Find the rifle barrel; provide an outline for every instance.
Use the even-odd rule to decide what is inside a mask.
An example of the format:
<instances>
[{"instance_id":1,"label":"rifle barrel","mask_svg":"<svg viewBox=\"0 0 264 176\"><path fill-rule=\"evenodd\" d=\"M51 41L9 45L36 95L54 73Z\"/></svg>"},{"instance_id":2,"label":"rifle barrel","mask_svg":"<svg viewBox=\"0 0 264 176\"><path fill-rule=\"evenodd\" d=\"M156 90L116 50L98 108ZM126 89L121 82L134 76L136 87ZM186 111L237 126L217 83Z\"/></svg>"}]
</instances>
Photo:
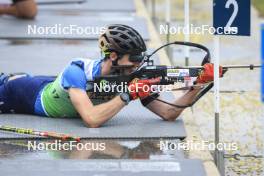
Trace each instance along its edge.
<instances>
[{"instance_id":1,"label":"rifle barrel","mask_svg":"<svg viewBox=\"0 0 264 176\"><path fill-rule=\"evenodd\" d=\"M256 65L250 64L252 65L228 65L222 67L224 68L228 68L226 69L232 68L230 69L235 68L249 68L250 69L259 68L262 66L260 65Z\"/></svg>"},{"instance_id":2,"label":"rifle barrel","mask_svg":"<svg viewBox=\"0 0 264 176\"><path fill-rule=\"evenodd\" d=\"M255 68L259 68L263 66L259 65L249 64L251 65L223 65L222 68L225 69L229 69L248 68L252 70ZM177 66L174 68L185 69L194 68L198 69L202 69L204 67L202 66L186 66L180 67L182 66Z\"/></svg>"}]
</instances>

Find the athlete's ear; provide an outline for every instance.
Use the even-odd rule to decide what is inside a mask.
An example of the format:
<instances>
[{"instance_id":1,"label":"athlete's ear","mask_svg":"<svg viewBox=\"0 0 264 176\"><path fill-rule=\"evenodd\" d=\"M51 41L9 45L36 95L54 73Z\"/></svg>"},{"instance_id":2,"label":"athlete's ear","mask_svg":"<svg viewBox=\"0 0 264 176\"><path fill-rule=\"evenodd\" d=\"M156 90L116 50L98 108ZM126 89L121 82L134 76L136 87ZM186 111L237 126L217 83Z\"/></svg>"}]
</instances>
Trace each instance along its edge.
<instances>
[{"instance_id":1,"label":"athlete's ear","mask_svg":"<svg viewBox=\"0 0 264 176\"><path fill-rule=\"evenodd\" d=\"M109 58L112 60L110 61L115 61L118 57L116 52L111 52L109 56Z\"/></svg>"}]
</instances>

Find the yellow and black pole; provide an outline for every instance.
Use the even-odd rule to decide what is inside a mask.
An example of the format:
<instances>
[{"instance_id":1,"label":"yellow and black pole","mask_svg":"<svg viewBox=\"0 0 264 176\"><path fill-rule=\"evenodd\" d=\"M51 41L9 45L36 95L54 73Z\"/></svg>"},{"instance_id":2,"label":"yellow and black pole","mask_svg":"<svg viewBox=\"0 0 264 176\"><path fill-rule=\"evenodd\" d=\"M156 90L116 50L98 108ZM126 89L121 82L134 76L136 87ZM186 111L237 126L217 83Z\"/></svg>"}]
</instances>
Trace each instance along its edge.
<instances>
[{"instance_id":1,"label":"yellow and black pole","mask_svg":"<svg viewBox=\"0 0 264 176\"><path fill-rule=\"evenodd\" d=\"M12 132L20 134L25 134L39 136L50 138L53 138L63 140L75 141L80 142L80 137L76 137L69 135L60 133L45 131L38 131L31 129L23 128L19 128L11 126L7 126L4 125L0 126L0 131L5 131Z\"/></svg>"},{"instance_id":2,"label":"yellow and black pole","mask_svg":"<svg viewBox=\"0 0 264 176\"><path fill-rule=\"evenodd\" d=\"M216 165L220 172L220 165L221 167L220 158L220 152L217 147L220 141L219 126L221 125L219 124L220 118L220 94L219 87L220 89L219 80L219 69L220 51L220 41L219 36L214 36L214 58L214 62L213 60L214 66L214 103L215 111L214 115L215 121L215 145L214 158Z\"/></svg>"}]
</instances>

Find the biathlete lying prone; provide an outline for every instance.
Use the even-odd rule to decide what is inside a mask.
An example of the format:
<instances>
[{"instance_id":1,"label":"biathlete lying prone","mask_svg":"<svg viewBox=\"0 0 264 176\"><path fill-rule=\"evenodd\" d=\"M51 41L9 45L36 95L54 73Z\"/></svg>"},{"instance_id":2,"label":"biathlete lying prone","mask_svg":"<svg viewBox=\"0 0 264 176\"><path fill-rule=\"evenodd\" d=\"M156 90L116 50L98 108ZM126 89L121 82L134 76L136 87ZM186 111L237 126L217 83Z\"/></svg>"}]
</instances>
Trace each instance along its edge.
<instances>
[{"instance_id":1,"label":"biathlete lying prone","mask_svg":"<svg viewBox=\"0 0 264 176\"><path fill-rule=\"evenodd\" d=\"M55 78L47 76L33 76L25 75L21 77L12 77L2 74L0 78L0 109L1 113L16 113L31 114L49 117L81 117L88 127L98 127L110 119L122 109L126 105L131 101L139 99L144 106L164 120L173 121L181 114L184 108L179 108L168 105L149 97L153 93L150 91L143 91L142 86L152 86L146 81L142 81L141 86L136 89L131 89L130 91L121 93L117 95L112 99L104 103L97 105L93 104L86 91L88 81L93 81L95 77L108 75L112 73L112 66L131 65L125 71L125 75L133 72L139 65L143 59L142 55L146 50L146 46L140 34L134 29L128 26L116 24L118 25L109 25L106 30L99 38L99 45L104 57L98 60L93 60L80 58L72 60L59 75ZM198 86L213 80L213 64L205 64L203 71L198 77L196 81ZM200 89L189 90L182 96L173 102L178 105L184 105L189 104L194 100L195 96L199 93ZM136 87L137 82L131 82L130 87ZM160 96L156 92L155 97ZM222 72L220 68L220 77Z\"/></svg>"}]
</instances>

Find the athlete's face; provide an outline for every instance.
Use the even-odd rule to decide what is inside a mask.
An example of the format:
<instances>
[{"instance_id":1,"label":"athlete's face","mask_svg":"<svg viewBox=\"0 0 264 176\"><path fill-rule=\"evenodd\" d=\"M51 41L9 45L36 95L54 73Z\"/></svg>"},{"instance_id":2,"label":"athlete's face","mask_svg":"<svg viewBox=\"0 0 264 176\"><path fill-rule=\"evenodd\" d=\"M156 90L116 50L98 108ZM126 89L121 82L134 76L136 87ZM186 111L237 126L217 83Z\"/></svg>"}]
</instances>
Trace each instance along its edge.
<instances>
[{"instance_id":1,"label":"athlete's face","mask_svg":"<svg viewBox=\"0 0 264 176\"><path fill-rule=\"evenodd\" d=\"M118 58L118 56L116 52L111 52L110 55L110 59L113 61L115 61L117 58L118 60L118 65L120 66L124 66L128 67L124 69L124 73L127 74L129 74L137 69L140 64L140 62L132 62L130 61L132 57L131 58L129 54L125 54L121 56L122 57L118 59Z\"/></svg>"},{"instance_id":2,"label":"athlete's face","mask_svg":"<svg viewBox=\"0 0 264 176\"><path fill-rule=\"evenodd\" d=\"M125 70L125 74L128 74L136 70L140 64L140 62L131 62L129 59L130 55L128 54L124 54L122 58L118 60L118 65L123 66L121 65L132 66L126 69Z\"/></svg>"}]
</instances>

